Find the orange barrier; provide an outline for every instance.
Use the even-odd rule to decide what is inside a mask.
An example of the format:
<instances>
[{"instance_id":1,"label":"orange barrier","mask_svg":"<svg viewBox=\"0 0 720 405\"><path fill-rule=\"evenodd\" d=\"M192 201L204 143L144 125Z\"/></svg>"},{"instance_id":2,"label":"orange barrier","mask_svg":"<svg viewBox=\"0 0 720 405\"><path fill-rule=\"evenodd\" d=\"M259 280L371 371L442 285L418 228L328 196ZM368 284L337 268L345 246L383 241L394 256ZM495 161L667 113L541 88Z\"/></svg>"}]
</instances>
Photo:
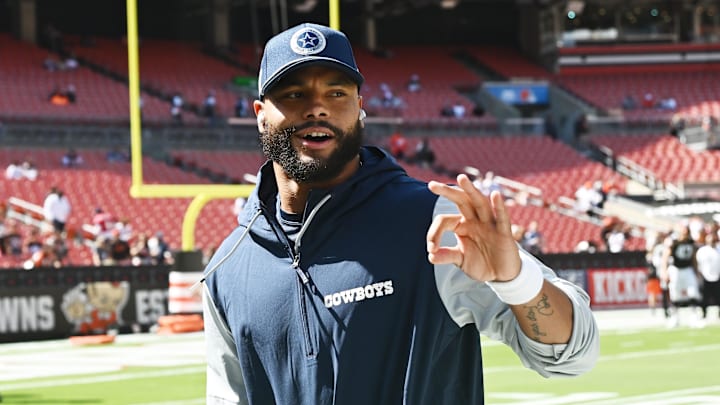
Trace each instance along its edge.
<instances>
[{"instance_id":1,"label":"orange barrier","mask_svg":"<svg viewBox=\"0 0 720 405\"><path fill-rule=\"evenodd\" d=\"M185 333L202 331L204 328L204 322L202 316L198 314L191 314L187 315L169 315L161 316L158 320L158 325L157 334L168 334Z\"/></svg>"},{"instance_id":2,"label":"orange barrier","mask_svg":"<svg viewBox=\"0 0 720 405\"><path fill-rule=\"evenodd\" d=\"M93 345L107 344L115 342L115 335L102 334L104 335L71 336L69 339L71 344L80 346Z\"/></svg>"}]
</instances>

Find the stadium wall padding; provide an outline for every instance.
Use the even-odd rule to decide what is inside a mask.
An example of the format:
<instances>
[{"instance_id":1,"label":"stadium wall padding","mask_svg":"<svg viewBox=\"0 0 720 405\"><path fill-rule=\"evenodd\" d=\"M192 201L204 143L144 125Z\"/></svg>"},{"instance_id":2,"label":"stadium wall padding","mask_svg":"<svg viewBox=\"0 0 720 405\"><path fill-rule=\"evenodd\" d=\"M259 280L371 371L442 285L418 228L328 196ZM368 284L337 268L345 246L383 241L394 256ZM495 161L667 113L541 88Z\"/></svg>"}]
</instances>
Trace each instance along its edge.
<instances>
[{"instance_id":1,"label":"stadium wall padding","mask_svg":"<svg viewBox=\"0 0 720 405\"><path fill-rule=\"evenodd\" d=\"M72 267L56 269L0 269L0 343L68 338L73 335L96 334L113 330L119 333L148 332L160 317L168 314L169 272L181 270L169 266L107 267ZM647 304L645 285L647 270L644 252L624 252L620 253L570 254L541 255L539 259L555 270L559 276L578 284L590 294L593 309L639 307Z\"/></svg>"}]
</instances>

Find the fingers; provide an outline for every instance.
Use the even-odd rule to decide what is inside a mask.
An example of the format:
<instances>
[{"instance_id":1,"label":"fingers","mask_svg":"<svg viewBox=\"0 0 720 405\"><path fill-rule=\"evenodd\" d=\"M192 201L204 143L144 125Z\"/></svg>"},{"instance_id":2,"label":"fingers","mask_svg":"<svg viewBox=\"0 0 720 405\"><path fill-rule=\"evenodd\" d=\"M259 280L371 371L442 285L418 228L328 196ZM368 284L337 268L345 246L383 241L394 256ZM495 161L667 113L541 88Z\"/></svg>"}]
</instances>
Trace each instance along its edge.
<instances>
[{"instance_id":1,"label":"fingers","mask_svg":"<svg viewBox=\"0 0 720 405\"><path fill-rule=\"evenodd\" d=\"M426 235L427 251L430 253L437 251L440 247L443 233L447 231L454 231L462 218L458 215L437 215L434 219L428 229L427 236Z\"/></svg>"},{"instance_id":2,"label":"fingers","mask_svg":"<svg viewBox=\"0 0 720 405\"><path fill-rule=\"evenodd\" d=\"M434 264L439 264L452 263L460 267L463 265L463 257L462 253L458 247L445 247L441 246L441 241L443 234L447 231L452 231L457 227L461 220L461 215L438 215L433 221L428 230L427 237L427 244L428 260Z\"/></svg>"},{"instance_id":3,"label":"fingers","mask_svg":"<svg viewBox=\"0 0 720 405\"><path fill-rule=\"evenodd\" d=\"M490 197L495 214L495 218L498 230L505 234L511 235L511 220L509 214L507 210L502 196L499 191L493 191Z\"/></svg>"},{"instance_id":4,"label":"fingers","mask_svg":"<svg viewBox=\"0 0 720 405\"><path fill-rule=\"evenodd\" d=\"M434 193L444 197L456 204L464 217L469 220L479 219L484 222L489 222L493 220L493 214L491 205L489 199L479 191L465 174L457 175L458 186L452 186L433 181L428 184L429 189Z\"/></svg>"}]
</instances>

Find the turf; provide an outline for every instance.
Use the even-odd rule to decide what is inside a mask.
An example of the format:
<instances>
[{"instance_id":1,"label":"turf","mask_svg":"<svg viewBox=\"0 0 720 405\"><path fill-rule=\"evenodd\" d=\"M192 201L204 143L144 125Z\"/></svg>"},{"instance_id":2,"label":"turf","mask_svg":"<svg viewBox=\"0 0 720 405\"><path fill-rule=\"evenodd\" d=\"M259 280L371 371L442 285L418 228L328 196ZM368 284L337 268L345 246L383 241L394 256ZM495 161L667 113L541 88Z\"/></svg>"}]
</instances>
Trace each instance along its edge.
<instances>
[{"instance_id":1,"label":"turf","mask_svg":"<svg viewBox=\"0 0 720 405\"><path fill-rule=\"evenodd\" d=\"M602 334L601 357L595 369L580 377L546 379L523 367L516 356L506 346L484 339L484 351L486 398L488 404L574 404L601 405L636 404L699 404L720 403L720 381L717 377L720 363L720 326L709 326L702 329L681 328L675 329L652 329L624 332L606 332ZM170 367L133 367L117 372L0 382L3 404L99 404L188 405L204 403L204 368L202 364Z\"/></svg>"}]
</instances>

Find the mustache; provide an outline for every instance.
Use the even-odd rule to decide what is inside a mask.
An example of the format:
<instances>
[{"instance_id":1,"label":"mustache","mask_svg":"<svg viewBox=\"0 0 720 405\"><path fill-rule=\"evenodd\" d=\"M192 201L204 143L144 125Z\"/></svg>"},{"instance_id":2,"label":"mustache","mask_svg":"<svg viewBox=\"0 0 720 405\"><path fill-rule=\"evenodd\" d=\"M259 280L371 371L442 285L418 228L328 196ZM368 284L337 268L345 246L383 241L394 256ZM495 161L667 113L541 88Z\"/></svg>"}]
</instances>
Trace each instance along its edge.
<instances>
[{"instance_id":1,"label":"mustache","mask_svg":"<svg viewBox=\"0 0 720 405\"><path fill-rule=\"evenodd\" d=\"M284 132L292 135L294 132L302 130L313 127L323 127L328 129L336 136L344 132L341 129L331 124L326 121L311 121L298 125L293 125L285 129Z\"/></svg>"}]
</instances>

